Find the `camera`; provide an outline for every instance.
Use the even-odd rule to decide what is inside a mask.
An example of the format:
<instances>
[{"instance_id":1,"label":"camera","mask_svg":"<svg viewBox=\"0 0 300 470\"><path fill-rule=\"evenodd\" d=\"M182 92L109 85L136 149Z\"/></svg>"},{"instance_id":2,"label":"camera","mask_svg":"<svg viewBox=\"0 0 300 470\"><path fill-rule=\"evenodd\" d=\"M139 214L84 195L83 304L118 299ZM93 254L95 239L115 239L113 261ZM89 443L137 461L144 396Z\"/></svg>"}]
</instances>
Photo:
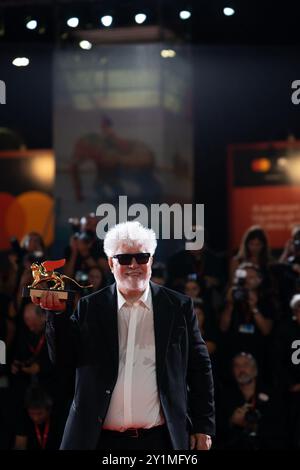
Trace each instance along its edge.
<instances>
[{"instance_id":1,"label":"camera","mask_svg":"<svg viewBox=\"0 0 300 470\"><path fill-rule=\"evenodd\" d=\"M26 252L26 250L22 249L18 240L16 237L12 237L10 240L11 249L14 254L17 255L18 261L18 262L22 261L23 257Z\"/></svg>"},{"instance_id":2,"label":"camera","mask_svg":"<svg viewBox=\"0 0 300 470\"><path fill-rule=\"evenodd\" d=\"M235 304L242 304L247 302L248 298L248 290L245 286L245 285L247 274L246 270L241 269L237 269L235 275L235 283L232 289L232 299Z\"/></svg>"},{"instance_id":3,"label":"camera","mask_svg":"<svg viewBox=\"0 0 300 470\"><path fill-rule=\"evenodd\" d=\"M297 238L293 240L293 243L294 251L297 257L297 254L299 258L300 254L300 239L298 238Z\"/></svg>"},{"instance_id":4,"label":"camera","mask_svg":"<svg viewBox=\"0 0 300 470\"><path fill-rule=\"evenodd\" d=\"M197 273L191 273L187 275L187 281L196 281L196 282L198 281L198 277Z\"/></svg>"},{"instance_id":5,"label":"camera","mask_svg":"<svg viewBox=\"0 0 300 470\"><path fill-rule=\"evenodd\" d=\"M31 264L36 262L39 263L43 261L44 257L44 253L41 251L34 251L34 252L26 254L24 257L24 261L29 263Z\"/></svg>"},{"instance_id":6,"label":"camera","mask_svg":"<svg viewBox=\"0 0 300 470\"><path fill-rule=\"evenodd\" d=\"M79 284L84 285L88 285L88 274L84 271L77 270L75 274L75 279Z\"/></svg>"},{"instance_id":7,"label":"camera","mask_svg":"<svg viewBox=\"0 0 300 470\"><path fill-rule=\"evenodd\" d=\"M255 408L251 407L252 408L249 408L245 414L245 420L247 424L249 427L256 426L258 423L261 417L261 414L259 410Z\"/></svg>"},{"instance_id":8,"label":"camera","mask_svg":"<svg viewBox=\"0 0 300 470\"><path fill-rule=\"evenodd\" d=\"M71 226L72 232L73 234L81 232L80 231L80 222L79 218L70 218L69 217L68 222Z\"/></svg>"}]
</instances>

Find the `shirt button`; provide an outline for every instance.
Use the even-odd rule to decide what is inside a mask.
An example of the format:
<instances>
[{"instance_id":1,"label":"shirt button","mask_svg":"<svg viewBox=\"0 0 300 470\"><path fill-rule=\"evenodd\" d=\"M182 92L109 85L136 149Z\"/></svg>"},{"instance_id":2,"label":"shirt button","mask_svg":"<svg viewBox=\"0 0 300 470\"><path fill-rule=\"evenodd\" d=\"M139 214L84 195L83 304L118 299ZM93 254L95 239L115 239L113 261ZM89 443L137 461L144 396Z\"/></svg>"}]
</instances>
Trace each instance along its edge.
<instances>
[{"instance_id":1,"label":"shirt button","mask_svg":"<svg viewBox=\"0 0 300 470\"><path fill-rule=\"evenodd\" d=\"M106 390L106 394L110 395L111 394L111 390Z\"/></svg>"}]
</instances>

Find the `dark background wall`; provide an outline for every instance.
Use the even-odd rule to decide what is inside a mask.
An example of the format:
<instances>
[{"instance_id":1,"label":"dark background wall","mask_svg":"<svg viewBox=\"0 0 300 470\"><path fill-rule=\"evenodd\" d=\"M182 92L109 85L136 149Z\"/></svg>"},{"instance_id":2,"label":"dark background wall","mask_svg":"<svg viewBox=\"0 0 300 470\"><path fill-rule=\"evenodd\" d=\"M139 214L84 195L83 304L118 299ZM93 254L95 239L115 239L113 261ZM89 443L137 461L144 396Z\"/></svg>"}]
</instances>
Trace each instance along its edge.
<instances>
[{"instance_id":1,"label":"dark background wall","mask_svg":"<svg viewBox=\"0 0 300 470\"><path fill-rule=\"evenodd\" d=\"M8 127L13 129L20 134L28 148L52 148L52 46L45 44L34 44L26 44L26 47L7 44L0 46L0 79L6 83L6 104L0 106L0 127ZM12 59L16 57L24 57L22 56L30 57L30 64L26 67L17 67L12 64Z\"/></svg>"},{"instance_id":2,"label":"dark background wall","mask_svg":"<svg viewBox=\"0 0 300 470\"><path fill-rule=\"evenodd\" d=\"M300 138L300 106L293 105L291 101L291 82L300 78L299 48L288 46L284 47L228 46L212 46L194 46L194 81L193 85L195 144L195 202L205 203L205 224L208 232L210 244L218 250L226 250L228 234L226 163L227 144L234 143L281 140L285 140L290 133ZM27 45L26 54L31 57L30 67L18 68L11 65L11 59L15 54L15 46L1 46L0 51L0 79L6 81L7 91L7 105L0 105L0 127L11 127L20 133L29 148L52 148L52 46L45 44L38 45Z\"/></svg>"},{"instance_id":3,"label":"dark background wall","mask_svg":"<svg viewBox=\"0 0 300 470\"><path fill-rule=\"evenodd\" d=\"M225 250L227 246L228 231L226 163L227 145L234 143L248 143L262 141L285 140L290 133L300 138L300 106L293 105L291 101L291 82L300 77L299 49L291 47L200 46L194 49L195 73L194 77L195 119L195 201L205 203L205 224L211 245L219 250Z\"/></svg>"}]
</instances>

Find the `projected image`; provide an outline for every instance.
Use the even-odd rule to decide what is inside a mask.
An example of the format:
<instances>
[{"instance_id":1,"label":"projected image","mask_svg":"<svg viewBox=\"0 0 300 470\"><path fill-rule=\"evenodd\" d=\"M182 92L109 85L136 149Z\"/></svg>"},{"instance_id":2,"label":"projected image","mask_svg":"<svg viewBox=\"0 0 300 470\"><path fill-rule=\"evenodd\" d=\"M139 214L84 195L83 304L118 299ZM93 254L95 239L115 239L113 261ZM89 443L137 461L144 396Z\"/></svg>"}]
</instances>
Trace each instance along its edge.
<instances>
[{"instance_id":1,"label":"projected image","mask_svg":"<svg viewBox=\"0 0 300 470\"><path fill-rule=\"evenodd\" d=\"M56 187L55 191L57 216L58 238L62 238L66 220L71 216L80 216L96 209L102 203L117 203L119 195L126 195L129 203L139 202L146 204L168 202L188 203L192 201L193 185L193 143L191 97L191 65L185 53L185 47L174 58L166 60L161 56L162 44L148 44L147 45L99 46L89 51L57 51L55 60L54 117L54 131L56 162Z\"/></svg>"}]
</instances>

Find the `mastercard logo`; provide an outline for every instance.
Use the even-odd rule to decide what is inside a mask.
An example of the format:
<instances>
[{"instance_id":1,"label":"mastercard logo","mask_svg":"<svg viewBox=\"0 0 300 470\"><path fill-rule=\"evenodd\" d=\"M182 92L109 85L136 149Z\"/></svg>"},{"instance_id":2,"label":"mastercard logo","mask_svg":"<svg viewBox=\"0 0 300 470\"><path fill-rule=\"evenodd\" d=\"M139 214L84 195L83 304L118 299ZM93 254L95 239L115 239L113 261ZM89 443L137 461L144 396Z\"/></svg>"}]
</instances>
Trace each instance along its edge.
<instances>
[{"instance_id":1,"label":"mastercard logo","mask_svg":"<svg viewBox=\"0 0 300 470\"><path fill-rule=\"evenodd\" d=\"M14 236L20 241L28 232L34 231L37 232L42 236L46 246L52 245L54 239L54 202L53 198L43 192L35 191L29 191L16 196L6 192L0 192L0 215L1 219L0 230L0 250L10 249L10 238Z\"/></svg>"},{"instance_id":2,"label":"mastercard logo","mask_svg":"<svg viewBox=\"0 0 300 470\"><path fill-rule=\"evenodd\" d=\"M251 167L252 171L257 172L267 172L270 170L271 166L271 162L269 159L265 158L258 158L260 159L256 159L251 162Z\"/></svg>"}]
</instances>

